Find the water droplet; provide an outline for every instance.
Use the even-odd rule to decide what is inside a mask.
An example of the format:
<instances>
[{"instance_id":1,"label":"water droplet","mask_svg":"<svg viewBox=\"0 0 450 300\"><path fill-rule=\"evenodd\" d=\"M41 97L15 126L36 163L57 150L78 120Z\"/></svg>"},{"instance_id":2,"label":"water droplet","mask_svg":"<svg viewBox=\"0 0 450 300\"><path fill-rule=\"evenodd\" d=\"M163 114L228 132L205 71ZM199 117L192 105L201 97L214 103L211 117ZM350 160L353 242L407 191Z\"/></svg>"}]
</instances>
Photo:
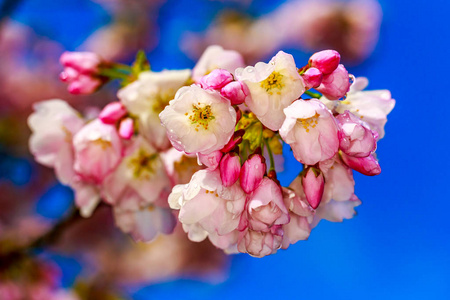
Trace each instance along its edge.
<instances>
[{"instance_id":1,"label":"water droplet","mask_svg":"<svg viewBox=\"0 0 450 300\"><path fill-rule=\"evenodd\" d=\"M250 67L247 71L249 72L247 73L252 73L254 70L251 68Z\"/></svg>"},{"instance_id":2,"label":"water droplet","mask_svg":"<svg viewBox=\"0 0 450 300\"><path fill-rule=\"evenodd\" d=\"M255 165L254 168L257 169L260 167L257 165Z\"/></svg>"}]
</instances>

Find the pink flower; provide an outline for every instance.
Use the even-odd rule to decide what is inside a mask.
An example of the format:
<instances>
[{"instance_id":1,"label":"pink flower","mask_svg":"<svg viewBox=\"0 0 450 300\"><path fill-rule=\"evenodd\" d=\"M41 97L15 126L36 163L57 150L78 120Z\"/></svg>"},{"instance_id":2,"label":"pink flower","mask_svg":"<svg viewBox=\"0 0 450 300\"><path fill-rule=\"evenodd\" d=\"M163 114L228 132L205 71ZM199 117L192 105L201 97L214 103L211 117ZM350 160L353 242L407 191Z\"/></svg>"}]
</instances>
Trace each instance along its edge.
<instances>
[{"instance_id":1,"label":"pink flower","mask_svg":"<svg viewBox=\"0 0 450 300\"><path fill-rule=\"evenodd\" d=\"M305 90L303 81L298 72L294 59L290 54L281 51L267 64L260 62L253 67L249 66L244 69L241 68L236 70L236 77L242 82L247 85L250 95L246 98L245 102L249 108L265 126L272 130L277 131L281 126L286 117L283 110L302 95Z\"/></svg>"},{"instance_id":2,"label":"pink flower","mask_svg":"<svg viewBox=\"0 0 450 300\"><path fill-rule=\"evenodd\" d=\"M240 187L238 183L228 187L223 186L219 170L212 171L206 170L200 170L193 175L190 183L185 185L178 185L174 187L169 197L169 204L172 209L180 209L179 219L188 235L191 240L199 241L205 238L210 234L226 235L238 228L240 216L244 209L246 196Z\"/></svg>"},{"instance_id":3,"label":"pink flower","mask_svg":"<svg viewBox=\"0 0 450 300\"><path fill-rule=\"evenodd\" d=\"M249 196L247 212L248 212L248 227L255 231L267 231L275 225L283 225L289 223L289 216L288 211L283 201L283 197L281 187L272 180L266 177L263 180L255 191Z\"/></svg>"},{"instance_id":4,"label":"pink flower","mask_svg":"<svg viewBox=\"0 0 450 300\"><path fill-rule=\"evenodd\" d=\"M28 120L28 124L32 132L29 142L30 151L34 156L36 161L48 167L53 167L59 180L66 185L72 180L73 175L73 155L72 138L83 126L85 122L80 116L79 113L72 108L64 101L55 99L38 103L34 105L35 112L31 114Z\"/></svg>"},{"instance_id":5,"label":"pink flower","mask_svg":"<svg viewBox=\"0 0 450 300\"><path fill-rule=\"evenodd\" d=\"M307 165L314 165L319 162L326 160L332 157L337 153L339 145L338 132L336 121L328 109L319 100L313 99L305 101L300 99L296 101L284 110L286 115L286 119L279 131L284 141L290 145L297 160Z\"/></svg>"},{"instance_id":6,"label":"pink flower","mask_svg":"<svg viewBox=\"0 0 450 300\"><path fill-rule=\"evenodd\" d=\"M391 98L391 93L387 90L363 91L367 86L368 82L367 78L359 77L355 81L351 87L346 99L347 100L336 102L334 109L337 113L342 114L347 110L370 126L370 128L378 133L378 139L384 138L384 127L387 121L387 115L391 112L395 105L395 100ZM327 100L322 98L322 102Z\"/></svg>"},{"instance_id":7,"label":"pink flower","mask_svg":"<svg viewBox=\"0 0 450 300\"><path fill-rule=\"evenodd\" d=\"M227 70L221 69L216 69L201 78L200 83L203 89L220 89L222 88L229 83L233 81L233 75L229 72Z\"/></svg>"},{"instance_id":8,"label":"pink flower","mask_svg":"<svg viewBox=\"0 0 450 300\"><path fill-rule=\"evenodd\" d=\"M246 193L250 193L254 191L260 184L264 177L266 170L265 158L258 154L254 154L249 157L244 163L241 169L240 174L240 184L242 188Z\"/></svg>"},{"instance_id":9,"label":"pink flower","mask_svg":"<svg viewBox=\"0 0 450 300\"><path fill-rule=\"evenodd\" d=\"M131 116L134 117L139 134L145 137L150 144L157 149L163 151L170 148L170 142L167 136L166 129L162 126L159 117L161 112L175 96L176 92L190 80L191 74L191 70L167 70L160 72L153 72L149 71L141 72L137 80L126 86L118 91L117 96L125 107Z\"/></svg>"},{"instance_id":10,"label":"pink flower","mask_svg":"<svg viewBox=\"0 0 450 300\"><path fill-rule=\"evenodd\" d=\"M335 157L327 161L320 163L320 168L324 175L325 181L324 192L322 201L326 203L332 199L339 201L345 201L351 198L354 193L354 187L355 183L351 169L346 166L339 157L337 154Z\"/></svg>"},{"instance_id":11,"label":"pink flower","mask_svg":"<svg viewBox=\"0 0 450 300\"><path fill-rule=\"evenodd\" d=\"M323 75L321 71L316 68L312 67L311 67L302 74L301 76L305 86L305 89L308 90L312 88L317 88L321 84L323 79Z\"/></svg>"},{"instance_id":12,"label":"pink flower","mask_svg":"<svg viewBox=\"0 0 450 300\"><path fill-rule=\"evenodd\" d=\"M100 66L103 62L101 58L97 54L89 52L66 52L61 55L60 62L65 68L63 72L60 75L60 79L65 82L69 83L68 89L71 94L89 94L95 92L103 82L98 74L99 72Z\"/></svg>"},{"instance_id":13,"label":"pink flower","mask_svg":"<svg viewBox=\"0 0 450 300\"><path fill-rule=\"evenodd\" d=\"M244 66L244 62L243 58L241 54L235 51L231 50L225 50L220 46L214 45L208 47L204 52L198 61L192 72L192 77L195 82L200 82L201 78L209 73L215 69L224 69L233 74L237 68Z\"/></svg>"},{"instance_id":14,"label":"pink flower","mask_svg":"<svg viewBox=\"0 0 450 300\"><path fill-rule=\"evenodd\" d=\"M316 68L320 71L325 75L327 75L333 72L338 66L340 62L340 55L337 51L333 50L323 50L312 55L310 59L309 58L309 63L311 67Z\"/></svg>"},{"instance_id":15,"label":"pink flower","mask_svg":"<svg viewBox=\"0 0 450 300\"><path fill-rule=\"evenodd\" d=\"M313 209L316 209L319 205L323 195L324 189L324 178L322 173L320 170L313 167L308 167L303 174L302 179L302 184L306 199Z\"/></svg>"},{"instance_id":16,"label":"pink flower","mask_svg":"<svg viewBox=\"0 0 450 300\"><path fill-rule=\"evenodd\" d=\"M169 105L161 112L160 117L162 125L166 128L168 136L174 148L187 153L194 153L209 154L214 151L222 149L229 141L234 133L236 121L236 111L225 98L215 91L205 90L197 86L182 87L177 93L174 100L170 101Z\"/></svg>"},{"instance_id":17,"label":"pink flower","mask_svg":"<svg viewBox=\"0 0 450 300\"><path fill-rule=\"evenodd\" d=\"M243 253L247 253L255 257L263 257L275 253L281 246L282 241L283 237L283 233L282 226L278 225L279 226L273 226L268 232L256 231L249 229L242 232L237 246L239 252Z\"/></svg>"},{"instance_id":18,"label":"pink flower","mask_svg":"<svg viewBox=\"0 0 450 300\"><path fill-rule=\"evenodd\" d=\"M319 87L315 88L324 95L327 99L332 100L337 100L345 96L349 90L351 84L350 81L349 75L345 67L341 64L333 72L329 74L324 76L321 84Z\"/></svg>"},{"instance_id":19,"label":"pink flower","mask_svg":"<svg viewBox=\"0 0 450 300\"><path fill-rule=\"evenodd\" d=\"M74 137L73 143L75 154L74 170L86 181L98 184L117 167L122 158L122 143L115 127L114 126L105 124L97 119L85 125Z\"/></svg>"},{"instance_id":20,"label":"pink flower","mask_svg":"<svg viewBox=\"0 0 450 300\"><path fill-rule=\"evenodd\" d=\"M282 248L287 249L290 244L294 244L300 240L305 240L309 237L311 230L310 222L312 222L314 211L307 202L303 193L299 194L288 188L283 188L283 199L286 206L289 210L290 222L282 227L284 233L282 243Z\"/></svg>"},{"instance_id":21,"label":"pink flower","mask_svg":"<svg viewBox=\"0 0 450 300\"><path fill-rule=\"evenodd\" d=\"M369 129L367 124L363 122L358 118L351 113L347 111L343 114L341 114L336 117L340 128L339 134L340 142L340 149L346 154L350 156L357 157L366 157L376 149L376 139L377 133Z\"/></svg>"},{"instance_id":22,"label":"pink flower","mask_svg":"<svg viewBox=\"0 0 450 300\"><path fill-rule=\"evenodd\" d=\"M127 114L127 111L123 104L117 101L116 102L112 102L108 104L104 107L100 113L99 118L103 123L108 124L114 124Z\"/></svg>"},{"instance_id":23,"label":"pink flower","mask_svg":"<svg viewBox=\"0 0 450 300\"><path fill-rule=\"evenodd\" d=\"M103 187L103 194L106 201L114 206L129 210L136 210L159 201L162 195L168 195L172 187L171 181L167 173L164 165L157 151L140 135L124 150L124 157L115 170L104 180Z\"/></svg>"},{"instance_id":24,"label":"pink flower","mask_svg":"<svg viewBox=\"0 0 450 300\"><path fill-rule=\"evenodd\" d=\"M345 201L339 201L331 200L327 203L325 203L317 208L315 216L312 225L313 228L317 225L319 221L323 219L327 220L331 222L343 222L344 219L351 219L356 213L354 208L362 204L361 202L354 194L350 199Z\"/></svg>"},{"instance_id":25,"label":"pink flower","mask_svg":"<svg viewBox=\"0 0 450 300\"><path fill-rule=\"evenodd\" d=\"M139 241L148 242L154 239L159 233L168 234L172 233L176 224L176 220L170 209L163 208L152 205L135 210L125 210L115 207L114 212L115 220L117 225L122 231L131 235L135 241Z\"/></svg>"},{"instance_id":26,"label":"pink flower","mask_svg":"<svg viewBox=\"0 0 450 300\"><path fill-rule=\"evenodd\" d=\"M233 81L225 85L221 90L221 95L230 100L231 104L234 105L239 105L243 103L249 95L249 91L247 85L244 84L240 81Z\"/></svg>"},{"instance_id":27,"label":"pink flower","mask_svg":"<svg viewBox=\"0 0 450 300\"><path fill-rule=\"evenodd\" d=\"M236 153L232 152L231 153L227 153L222 159L220 162L220 176L222 180L222 184L226 187L232 186L239 178L241 167L240 157L236 154Z\"/></svg>"},{"instance_id":28,"label":"pink flower","mask_svg":"<svg viewBox=\"0 0 450 300\"><path fill-rule=\"evenodd\" d=\"M370 155L366 157L355 157L349 156L343 153L342 154L342 159L345 163L347 165L351 168L365 175L369 176L373 176L378 175L381 173L381 169L379 164L376 158L372 155Z\"/></svg>"}]
</instances>

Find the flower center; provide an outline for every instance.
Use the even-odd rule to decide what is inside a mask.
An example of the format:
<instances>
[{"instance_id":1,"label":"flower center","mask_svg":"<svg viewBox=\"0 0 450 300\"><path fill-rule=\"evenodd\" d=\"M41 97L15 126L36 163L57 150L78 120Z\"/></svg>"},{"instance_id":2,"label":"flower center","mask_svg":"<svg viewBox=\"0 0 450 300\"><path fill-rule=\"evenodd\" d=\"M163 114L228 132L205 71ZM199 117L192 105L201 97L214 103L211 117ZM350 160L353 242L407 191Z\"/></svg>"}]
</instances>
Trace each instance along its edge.
<instances>
[{"instance_id":1,"label":"flower center","mask_svg":"<svg viewBox=\"0 0 450 300\"><path fill-rule=\"evenodd\" d=\"M171 90L169 91L164 92L166 93L161 92L155 95L151 100L153 102L152 109L155 114L158 114L162 112L167 105L168 105L169 101L173 99L175 93Z\"/></svg>"},{"instance_id":2,"label":"flower center","mask_svg":"<svg viewBox=\"0 0 450 300\"><path fill-rule=\"evenodd\" d=\"M199 128L202 127L206 130L208 129L209 123L211 120L215 119L211 110L211 106L209 105L208 105L201 107L199 102L197 107L197 105L193 105L193 108L191 114L186 113L186 115L189 115L189 119L191 122L191 124L196 124L195 129L197 131L199 131Z\"/></svg>"},{"instance_id":3,"label":"flower center","mask_svg":"<svg viewBox=\"0 0 450 300\"><path fill-rule=\"evenodd\" d=\"M104 151L105 150L110 147L112 147L111 142L109 141L104 140L100 138L99 139L93 140L92 143L97 146L101 147Z\"/></svg>"},{"instance_id":4,"label":"flower center","mask_svg":"<svg viewBox=\"0 0 450 300\"><path fill-rule=\"evenodd\" d=\"M155 172L158 155L156 154L151 154L147 153L144 149L139 149L134 156L130 158L129 162L129 166L133 171L133 176L138 179L146 179L146 180L150 179Z\"/></svg>"},{"instance_id":5,"label":"flower center","mask_svg":"<svg viewBox=\"0 0 450 300\"><path fill-rule=\"evenodd\" d=\"M313 116L309 118L302 119L298 119L297 122L307 131L305 132L309 132L310 128L315 128L318 123L318 117L321 115L316 112L317 113Z\"/></svg>"},{"instance_id":6,"label":"flower center","mask_svg":"<svg viewBox=\"0 0 450 300\"><path fill-rule=\"evenodd\" d=\"M267 91L270 95L273 95L274 90L278 90L275 92L279 95L281 94L281 90L284 86L283 81L283 77L284 77L281 73L274 71L263 81L261 83L261 87Z\"/></svg>"},{"instance_id":7,"label":"flower center","mask_svg":"<svg viewBox=\"0 0 450 300\"><path fill-rule=\"evenodd\" d=\"M214 195L215 197L219 197L218 193L216 192L218 191L215 191L205 190L205 193L208 194L209 194L209 193Z\"/></svg>"}]
</instances>

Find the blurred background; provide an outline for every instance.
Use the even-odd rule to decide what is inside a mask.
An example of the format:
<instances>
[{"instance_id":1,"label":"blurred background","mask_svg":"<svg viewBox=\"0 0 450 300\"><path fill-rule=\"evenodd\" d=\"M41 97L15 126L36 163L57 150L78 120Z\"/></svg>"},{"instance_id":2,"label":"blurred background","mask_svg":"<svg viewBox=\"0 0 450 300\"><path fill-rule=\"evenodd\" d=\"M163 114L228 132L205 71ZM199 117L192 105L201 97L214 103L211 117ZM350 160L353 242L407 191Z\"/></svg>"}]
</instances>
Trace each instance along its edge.
<instances>
[{"instance_id":1,"label":"blurred background","mask_svg":"<svg viewBox=\"0 0 450 300\"><path fill-rule=\"evenodd\" d=\"M269 60L279 49L293 54L299 66L315 51L331 48L339 51L351 74L370 78L369 89L389 89L397 103L386 126L386 137L379 142L377 152L383 172L378 176L369 178L355 173L356 193L363 203L354 219L339 223L321 222L310 239L271 256L259 259L244 255L226 256L207 243L190 243L180 230L151 244L136 244L115 229L109 208L101 206L92 218L78 222L66 231L50 249L36 253L36 259L17 266L14 274L0 274L0 290L10 288L4 278L14 276L22 282L33 282L65 293L72 289L80 299L231 299L236 297L258 299L450 299L450 229L448 213L450 204L447 188L449 164L446 77L450 65L447 57L450 31L446 21L450 7L450 2L442 0L423 1L329 0L96 0L0 0L0 253L6 253L12 246L24 244L41 235L66 213L74 199L70 189L58 184L52 171L36 164L28 151L27 141L30 133L26 122L33 102L54 98L66 99L76 108L86 113L115 99L116 86L110 85L93 95L73 97L58 79L60 54L64 51L84 50L96 52L106 59L129 63L140 48L146 50L153 70L192 68L204 49L212 43L240 51L248 64ZM298 165L288 158L280 181L286 185L296 176Z\"/></svg>"}]
</instances>

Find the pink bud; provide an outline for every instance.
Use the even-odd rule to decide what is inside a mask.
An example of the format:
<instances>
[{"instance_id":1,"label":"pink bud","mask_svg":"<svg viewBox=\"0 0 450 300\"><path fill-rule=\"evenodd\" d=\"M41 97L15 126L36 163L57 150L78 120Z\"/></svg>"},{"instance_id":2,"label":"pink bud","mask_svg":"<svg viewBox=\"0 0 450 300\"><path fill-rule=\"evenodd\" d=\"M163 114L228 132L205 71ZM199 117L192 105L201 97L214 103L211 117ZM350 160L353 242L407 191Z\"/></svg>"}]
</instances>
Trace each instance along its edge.
<instances>
[{"instance_id":1,"label":"pink bud","mask_svg":"<svg viewBox=\"0 0 450 300\"><path fill-rule=\"evenodd\" d=\"M216 69L209 73L209 74L202 77L200 81L201 86L204 88L220 89L232 81L233 81L233 75L229 72L223 69Z\"/></svg>"},{"instance_id":2,"label":"pink bud","mask_svg":"<svg viewBox=\"0 0 450 300\"><path fill-rule=\"evenodd\" d=\"M245 131L243 130L239 130L235 132L233 136L230 140L221 150L224 154L225 153L232 151L242 140L242 136L244 135Z\"/></svg>"},{"instance_id":3,"label":"pink bud","mask_svg":"<svg viewBox=\"0 0 450 300\"><path fill-rule=\"evenodd\" d=\"M338 66L340 62L340 55L337 51L331 50L325 50L316 53L312 55L309 61L311 67L314 67L318 69L324 74L326 75L332 73Z\"/></svg>"},{"instance_id":4,"label":"pink bud","mask_svg":"<svg viewBox=\"0 0 450 300\"><path fill-rule=\"evenodd\" d=\"M222 184L226 187L232 186L238 179L240 174L241 167L240 158L236 153L232 152L231 153L227 153L222 159L220 162L220 176L222 180Z\"/></svg>"},{"instance_id":5,"label":"pink bud","mask_svg":"<svg viewBox=\"0 0 450 300\"><path fill-rule=\"evenodd\" d=\"M316 68L312 67L305 71L301 76L305 85L305 89L307 90L309 89L318 87L321 83L323 78L323 75L321 71Z\"/></svg>"},{"instance_id":6,"label":"pink bud","mask_svg":"<svg viewBox=\"0 0 450 300\"><path fill-rule=\"evenodd\" d=\"M366 157L372 153L376 148L376 139L377 133L370 130L366 124L354 115L348 111L344 111L346 112L337 116L336 119L339 125L339 129L340 148L344 153L350 156L359 157Z\"/></svg>"},{"instance_id":7,"label":"pink bud","mask_svg":"<svg viewBox=\"0 0 450 300\"><path fill-rule=\"evenodd\" d=\"M381 173L381 169L380 166L378 162L373 155L370 155L366 157L362 158L360 158L349 156L342 152L341 157L345 164L354 170L368 176L372 176L377 175Z\"/></svg>"},{"instance_id":8,"label":"pink bud","mask_svg":"<svg viewBox=\"0 0 450 300\"><path fill-rule=\"evenodd\" d=\"M249 157L242 166L240 174L240 184L244 191L248 194L252 192L258 187L262 180L266 171L266 166L264 157L259 154L254 154Z\"/></svg>"},{"instance_id":9,"label":"pink bud","mask_svg":"<svg viewBox=\"0 0 450 300\"><path fill-rule=\"evenodd\" d=\"M69 82L69 84L68 89L69 93L77 95L80 94L89 94L93 93L101 86L102 82L101 80L84 75L80 75L73 81Z\"/></svg>"},{"instance_id":10,"label":"pink bud","mask_svg":"<svg viewBox=\"0 0 450 300\"><path fill-rule=\"evenodd\" d=\"M302 180L302 184L305 194L307 200L313 209L316 209L319 205L321 201L323 195L324 189L324 178L322 172L318 169L311 167L309 167L303 175Z\"/></svg>"},{"instance_id":11,"label":"pink bud","mask_svg":"<svg viewBox=\"0 0 450 300\"><path fill-rule=\"evenodd\" d=\"M321 84L319 87L315 88L320 92L327 98L330 100L337 100L345 96L349 89L351 85L349 75L345 67L341 64L331 74L324 76Z\"/></svg>"},{"instance_id":12,"label":"pink bud","mask_svg":"<svg viewBox=\"0 0 450 300\"><path fill-rule=\"evenodd\" d=\"M229 83L221 89L221 94L228 99L229 99L232 105L238 105L244 103L244 102L246 98L249 93L248 87L243 83L239 81L234 81Z\"/></svg>"},{"instance_id":13,"label":"pink bud","mask_svg":"<svg viewBox=\"0 0 450 300\"><path fill-rule=\"evenodd\" d=\"M117 102L112 102L106 105L100 113L99 118L103 123L108 124L113 124L115 123L127 114L127 110L126 109L121 102L115 101Z\"/></svg>"},{"instance_id":14,"label":"pink bud","mask_svg":"<svg viewBox=\"0 0 450 300\"><path fill-rule=\"evenodd\" d=\"M199 163L203 164L204 165L210 170L214 170L218 167L222 157L222 152L217 150L218 151L214 151L211 153L206 155L204 154L198 153L197 155Z\"/></svg>"},{"instance_id":15,"label":"pink bud","mask_svg":"<svg viewBox=\"0 0 450 300\"><path fill-rule=\"evenodd\" d=\"M81 73L88 74L93 74L98 72L99 65L103 62L100 56L94 53L90 52L64 52L60 58L60 63L65 67L69 67L74 69Z\"/></svg>"},{"instance_id":16,"label":"pink bud","mask_svg":"<svg viewBox=\"0 0 450 300\"><path fill-rule=\"evenodd\" d=\"M120 123L119 130L119 136L125 139L130 140L134 133L134 123L133 119L129 118L125 118L127 119L123 119Z\"/></svg>"}]
</instances>

